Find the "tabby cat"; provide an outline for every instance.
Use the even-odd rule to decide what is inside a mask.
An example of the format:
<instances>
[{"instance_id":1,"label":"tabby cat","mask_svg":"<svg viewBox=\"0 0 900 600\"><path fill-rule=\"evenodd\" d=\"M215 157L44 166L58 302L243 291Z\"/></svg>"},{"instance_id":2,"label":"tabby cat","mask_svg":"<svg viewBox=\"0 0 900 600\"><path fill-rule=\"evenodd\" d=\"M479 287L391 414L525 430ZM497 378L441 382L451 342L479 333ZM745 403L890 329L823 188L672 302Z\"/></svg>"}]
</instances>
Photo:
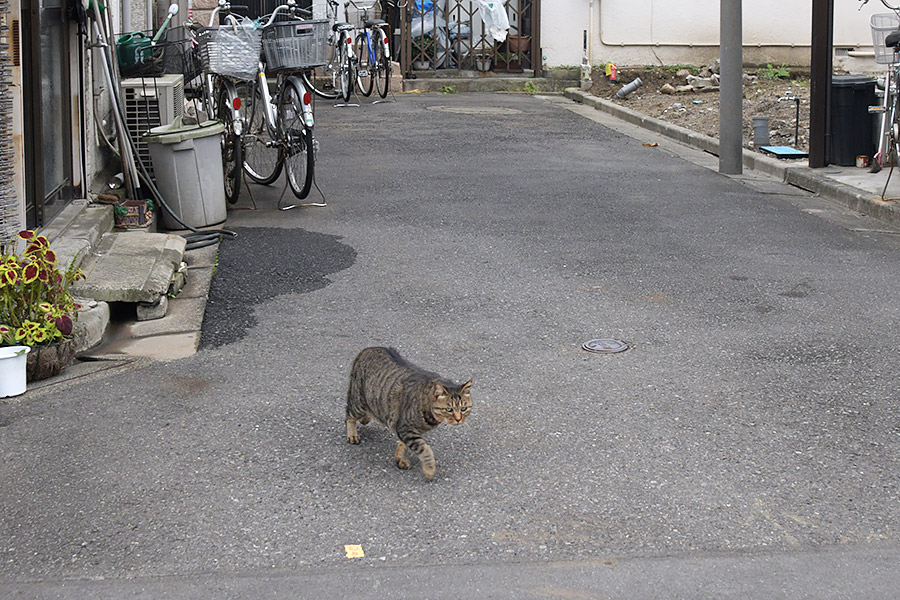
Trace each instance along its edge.
<instances>
[{"instance_id":1,"label":"tabby cat","mask_svg":"<svg viewBox=\"0 0 900 600\"><path fill-rule=\"evenodd\" d=\"M399 469L410 469L410 461L406 458L407 448L419 456L423 475L430 481L434 476L436 469L433 452L421 435L443 423L462 424L471 411L472 403L470 394L471 380L460 385L418 367L407 361L393 348L371 347L360 351L352 365L347 399L346 418L347 441L351 444L360 444L356 421L366 424L373 418L390 428L399 439L394 459Z\"/></svg>"}]
</instances>

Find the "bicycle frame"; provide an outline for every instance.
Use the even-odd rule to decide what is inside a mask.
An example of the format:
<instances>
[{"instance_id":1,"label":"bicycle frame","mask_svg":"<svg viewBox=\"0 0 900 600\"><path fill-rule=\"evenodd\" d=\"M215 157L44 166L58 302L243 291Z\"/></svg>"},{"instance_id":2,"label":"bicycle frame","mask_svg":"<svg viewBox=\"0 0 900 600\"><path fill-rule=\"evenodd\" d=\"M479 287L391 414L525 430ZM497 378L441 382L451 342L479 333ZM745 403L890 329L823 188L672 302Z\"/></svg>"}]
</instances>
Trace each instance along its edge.
<instances>
[{"instance_id":1,"label":"bicycle frame","mask_svg":"<svg viewBox=\"0 0 900 600\"><path fill-rule=\"evenodd\" d=\"M255 85L259 87L263 101L265 121L272 139L278 139L280 135L277 128L277 116L272 95L269 90L269 86L264 64L260 62L259 71ZM274 97L278 97L285 84L289 79L295 81L304 94L302 109L304 117L304 126L308 129L314 128L314 115L312 105L311 94L300 78L293 74L285 76L279 73L276 77L276 91Z\"/></svg>"},{"instance_id":2,"label":"bicycle frame","mask_svg":"<svg viewBox=\"0 0 900 600\"><path fill-rule=\"evenodd\" d=\"M371 28L365 27L362 28L362 33L365 37L369 54L370 57L374 56L374 46L371 33L375 32L379 33L379 39L378 41L382 46L385 58L390 59L390 50L387 38L387 34L384 30L384 26L376 26Z\"/></svg>"}]
</instances>

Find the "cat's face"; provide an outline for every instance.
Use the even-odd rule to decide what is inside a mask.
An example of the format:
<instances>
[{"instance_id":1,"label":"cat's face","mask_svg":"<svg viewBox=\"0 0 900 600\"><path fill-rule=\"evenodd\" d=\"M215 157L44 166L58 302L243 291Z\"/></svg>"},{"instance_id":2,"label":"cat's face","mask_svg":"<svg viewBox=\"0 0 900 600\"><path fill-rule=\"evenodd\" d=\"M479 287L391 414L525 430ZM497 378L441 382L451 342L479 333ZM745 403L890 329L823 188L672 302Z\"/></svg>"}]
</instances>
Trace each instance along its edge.
<instances>
[{"instance_id":1,"label":"cat's face","mask_svg":"<svg viewBox=\"0 0 900 600\"><path fill-rule=\"evenodd\" d=\"M440 422L456 425L463 423L472 410L472 402L470 394L470 390L472 381L470 380L458 388L460 389L454 392L447 389L439 383L435 381L435 399L432 409L435 418Z\"/></svg>"}]
</instances>

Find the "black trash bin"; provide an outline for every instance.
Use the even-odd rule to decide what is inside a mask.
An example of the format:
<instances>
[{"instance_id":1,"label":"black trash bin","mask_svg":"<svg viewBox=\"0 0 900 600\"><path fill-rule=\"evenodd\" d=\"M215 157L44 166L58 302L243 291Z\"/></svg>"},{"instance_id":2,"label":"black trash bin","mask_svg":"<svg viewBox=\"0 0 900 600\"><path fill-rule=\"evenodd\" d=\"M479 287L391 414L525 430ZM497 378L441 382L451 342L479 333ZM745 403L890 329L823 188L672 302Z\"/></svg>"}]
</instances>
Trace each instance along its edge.
<instances>
[{"instance_id":1,"label":"black trash bin","mask_svg":"<svg viewBox=\"0 0 900 600\"><path fill-rule=\"evenodd\" d=\"M873 135L873 115L869 113L869 107L877 104L875 91L876 83L873 78L862 76L847 75L832 77L830 116L830 138L828 163L843 166L854 166L858 155L873 157L875 150Z\"/></svg>"}]
</instances>

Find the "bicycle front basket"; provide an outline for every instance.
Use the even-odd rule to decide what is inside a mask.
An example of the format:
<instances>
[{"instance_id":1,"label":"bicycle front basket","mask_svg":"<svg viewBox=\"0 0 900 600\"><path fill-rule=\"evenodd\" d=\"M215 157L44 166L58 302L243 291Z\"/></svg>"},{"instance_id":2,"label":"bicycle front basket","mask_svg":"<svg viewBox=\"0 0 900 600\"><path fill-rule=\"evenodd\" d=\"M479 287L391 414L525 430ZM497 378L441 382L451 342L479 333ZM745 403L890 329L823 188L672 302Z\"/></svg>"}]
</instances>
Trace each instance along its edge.
<instances>
[{"instance_id":1,"label":"bicycle front basket","mask_svg":"<svg viewBox=\"0 0 900 600\"><path fill-rule=\"evenodd\" d=\"M205 28L199 38L200 42L200 54L204 70L208 72L231 77L242 80L253 80L257 74L261 45L261 31L248 28L236 28L225 26L215 27Z\"/></svg>"},{"instance_id":2,"label":"bicycle front basket","mask_svg":"<svg viewBox=\"0 0 900 600\"><path fill-rule=\"evenodd\" d=\"M276 22L263 29L262 42L268 69L273 70L310 68L325 65L327 61L328 35L330 26L328 20L314 20L304 21L292 20L294 21Z\"/></svg>"},{"instance_id":3,"label":"bicycle front basket","mask_svg":"<svg viewBox=\"0 0 900 600\"><path fill-rule=\"evenodd\" d=\"M898 62L900 58L894 48L886 48L885 39L887 35L900 29L900 17L893 13L878 13L871 16L870 20L876 64L890 64Z\"/></svg>"}]
</instances>

